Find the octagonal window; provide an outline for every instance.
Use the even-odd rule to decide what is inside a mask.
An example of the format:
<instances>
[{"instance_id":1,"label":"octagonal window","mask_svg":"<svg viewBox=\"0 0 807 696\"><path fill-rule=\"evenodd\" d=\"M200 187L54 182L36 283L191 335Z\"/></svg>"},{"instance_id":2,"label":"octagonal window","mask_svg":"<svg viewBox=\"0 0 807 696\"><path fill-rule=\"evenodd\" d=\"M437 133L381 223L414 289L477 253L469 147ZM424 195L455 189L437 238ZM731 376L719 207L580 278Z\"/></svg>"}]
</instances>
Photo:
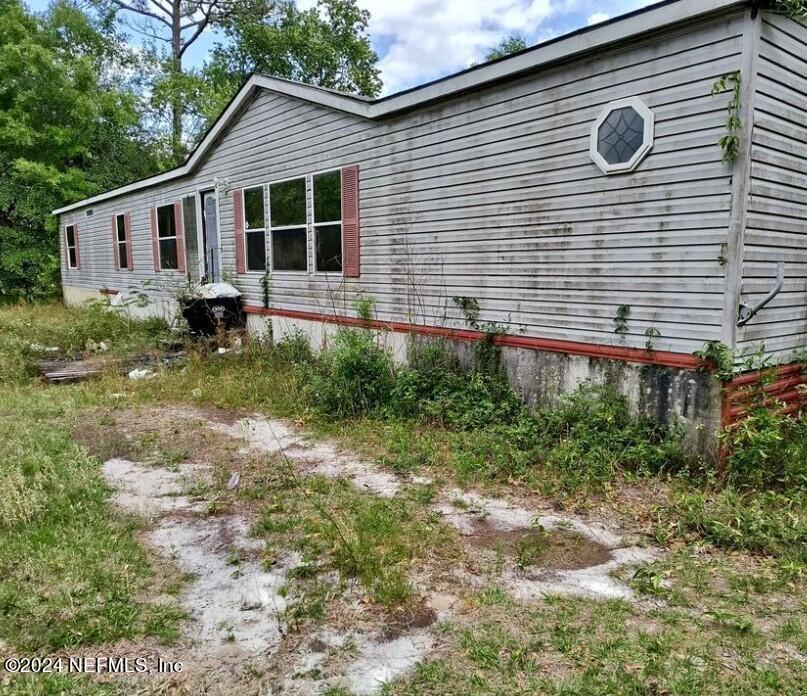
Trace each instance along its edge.
<instances>
[{"instance_id":1,"label":"octagonal window","mask_svg":"<svg viewBox=\"0 0 807 696\"><path fill-rule=\"evenodd\" d=\"M590 148L591 157L604 173L611 173L632 171L641 161L653 145L654 114L637 98L629 98L608 104L592 128Z\"/></svg>"}]
</instances>

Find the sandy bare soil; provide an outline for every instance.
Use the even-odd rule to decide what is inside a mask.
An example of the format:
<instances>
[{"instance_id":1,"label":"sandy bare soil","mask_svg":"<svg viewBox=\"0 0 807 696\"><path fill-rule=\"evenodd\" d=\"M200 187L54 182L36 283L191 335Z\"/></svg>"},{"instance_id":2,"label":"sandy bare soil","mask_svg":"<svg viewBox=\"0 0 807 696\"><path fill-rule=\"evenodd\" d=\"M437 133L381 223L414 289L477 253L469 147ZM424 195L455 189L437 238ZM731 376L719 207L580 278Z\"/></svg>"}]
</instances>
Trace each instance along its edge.
<instances>
[{"instance_id":1,"label":"sandy bare soil","mask_svg":"<svg viewBox=\"0 0 807 696\"><path fill-rule=\"evenodd\" d=\"M415 579L423 602L415 614L399 622L382 622L363 600L363 592L356 582L348 582L338 601L340 610L302 631L291 631L285 614L295 600L288 576L301 564L301 554L290 548L274 554L270 565L260 559L263 542L251 535L256 513L246 504L218 513L215 508L215 475L209 455L213 449L230 460L229 485L235 488L244 457L269 454L280 458L294 476L343 478L356 488L393 501L410 486L430 482L422 477L400 477L337 447L334 443L314 440L290 423L256 416L237 418L231 414L184 408L163 408L116 417L117 456L107 459L102 470L114 491L113 502L123 510L148 519L142 542L190 578L179 599L186 613L181 644L169 650L188 664L183 674L156 681L139 681L132 687L143 692L173 690L190 693L260 693L315 694L334 686L356 694L371 694L440 649L439 623L463 611L463 595L491 579L475 569L491 556L513 555L533 545L542 545L539 561L524 568L514 563L501 563L496 582L516 600L530 602L549 594L571 594L594 598L634 599L631 589L618 577L623 569L658 556L658 551L640 546L625 530L571 516L523 508L513 502L453 488L439 489L430 504L432 512L460 535L466 558L437 579L428 567L419 569ZM166 432L189 452L187 460L175 464L123 455L143 455L127 444L148 429Z\"/></svg>"}]
</instances>

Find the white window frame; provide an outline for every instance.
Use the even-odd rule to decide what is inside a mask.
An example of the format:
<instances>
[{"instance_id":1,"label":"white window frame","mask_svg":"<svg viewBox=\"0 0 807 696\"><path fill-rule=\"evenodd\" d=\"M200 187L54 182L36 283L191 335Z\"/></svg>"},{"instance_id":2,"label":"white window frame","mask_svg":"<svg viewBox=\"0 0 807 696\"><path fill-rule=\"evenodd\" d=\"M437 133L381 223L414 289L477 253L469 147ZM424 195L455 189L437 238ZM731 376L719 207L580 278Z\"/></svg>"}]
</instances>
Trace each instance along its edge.
<instances>
[{"instance_id":1,"label":"white window frame","mask_svg":"<svg viewBox=\"0 0 807 696\"><path fill-rule=\"evenodd\" d=\"M162 255L160 246L160 242L166 240L175 240L177 251L177 263L179 259L180 250L178 244L177 227L175 213L175 202L170 202L156 206L157 241L157 249L160 271L178 271L178 268L167 268L162 266ZM159 209L164 207L171 207L174 221L174 236L160 236L160 222Z\"/></svg>"},{"instance_id":2,"label":"white window frame","mask_svg":"<svg viewBox=\"0 0 807 696\"><path fill-rule=\"evenodd\" d=\"M269 258L267 262L267 269L273 274L285 274L294 275L309 274L311 266L310 256L309 223L308 178L305 174L271 181L266 184L268 205L266 207L266 214L268 214L269 250ZM272 226L271 208L272 204L271 187L273 185L297 180L303 180L306 189L305 202L305 221L301 224L276 227ZM278 270L274 269L275 257L273 243L273 231L279 230L301 229L305 229L306 249L306 270Z\"/></svg>"},{"instance_id":3,"label":"white window frame","mask_svg":"<svg viewBox=\"0 0 807 696\"><path fill-rule=\"evenodd\" d=\"M76 231L76 226L73 222L72 224L66 224L64 228L64 237L66 252L67 269L78 270L78 241ZM68 228L72 228L73 232L73 245L71 246L68 241L68 236L67 232ZM71 249L75 250L76 263L71 263L70 254Z\"/></svg>"},{"instance_id":4,"label":"white window frame","mask_svg":"<svg viewBox=\"0 0 807 696\"><path fill-rule=\"evenodd\" d=\"M339 277L343 276L344 270L340 271L320 271L317 267L317 227L322 226L339 224L342 229L341 237L342 241L342 257L344 266L344 231L342 219L335 221L324 221L320 222L316 221L314 178L319 175L330 173L336 171L340 171L340 184L343 173L343 167L334 167L327 169L315 172L310 175L311 181L311 196L310 205L312 225L312 237L313 259L312 257L314 275L319 275ZM340 211L342 193L340 185Z\"/></svg>"},{"instance_id":5,"label":"white window frame","mask_svg":"<svg viewBox=\"0 0 807 696\"><path fill-rule=\"evenodd\" d=\"M266 236L269 231L267 224L268 202L268 185L264 184L258 184L242 188L242 217L244 264L245 272L263 275L270 269L270 254L268 253ZM262 194L263 206L263 228L247 228L246 211L246 191L260 189ZM247 235L254 232L264 232L265 269L261 270L249 269L249 261L247 239ZM271 240L269 240L269 246L271 249Z\"/></svg>"},{"instance_id":6,"label":"white window frame","mask_svg":"<svg viewBox=\"0 0 807 696\"><path fill-rule=\"evenodd\" d=\"M592 126L590 137L589 153L591 158L600 169L606 174L620 173L633 171L653 147L654 139L654 113L637 97L630 97L608 103ZM644 124L643 141L642 145L628 162L612 164L608 163L598 151L599 131L607 117L614 111L626 107L631 107L642 117Z\"/></svg>"},{"instance_id":7,"label":"white window frame","mask_svg":"<svg viewBox=\"0 0 807 696\"><path fill-rule=\"evenodd\" d=\"M115 213L115 225L116 241L115 250L118 256L118 270L129 270L128 263L128 250L129 242L126 236L126 212ZM123 217L124 231L124 236L123 240L120 239L118 227L118 219ZM126 266L120 266L120 246L124 244L125 250L124 257L126 260Z\"/></svg>"}]
</instances>

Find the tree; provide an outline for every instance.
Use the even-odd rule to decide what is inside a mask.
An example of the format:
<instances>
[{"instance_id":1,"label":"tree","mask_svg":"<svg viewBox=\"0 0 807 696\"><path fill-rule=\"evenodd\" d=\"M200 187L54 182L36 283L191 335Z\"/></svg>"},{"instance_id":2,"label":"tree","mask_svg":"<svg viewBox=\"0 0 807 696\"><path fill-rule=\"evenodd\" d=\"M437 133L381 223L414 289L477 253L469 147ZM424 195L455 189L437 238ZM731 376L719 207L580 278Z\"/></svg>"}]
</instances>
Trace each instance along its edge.
<instances>
[{"instance_id":1,"label":"tree","mask_svg":"<svg viewBox=\"0 0 807 696\"><path fill-rule=\"evenodd\" d=\"M196 137L218 114L248 73L254 70L320 85L377 95L381 84L375 65L377 58L366 35L369 14L357 7L356 0L321 0L316 8L301 12L292 0L95 0L104 15L115 15L127 27L144 37L146 50L155 76L149 89L155 113L167 107L170 115L170 148L174 163L179 163ZM218 43L207 69L201 72L184 68L183 59L186 52L205 32L214 28L224 30L228 43Z\"/></svg>"},{"instance_id":2,"label":"tree","mask_svg":"<svg viewBox=\"0 0 807 696\"><path fill-rule=\"evenodd\" d=\"M257 72L371 97L377 96L382 85L377 65L378 57L374 51L367 33L369 13L359 8L355 0L319 0L316 7L302 12L293 2L274 3L261 18L236 13L223 25L227 41L217 43L203 71L207 101L200 105L202 118L209 123L221 110L250 73Z\"/></svg>"},{"instance_id":3,"label":"tree","mask_svg":"<svg viewBox=\"0 0 807 696\"><path fill-rule=\"evenodd\" d=\"M120 85L129 68L130 55L125 44L66 0L54 4L44 16L31 15L18 0L0 0L0 298L34 297L55 289L58 266L58 238L51 210L68 202L155 172L160 163L155 158L140 123L141 117L137 95Z\"/></svg>"},{"instance_id":4,"label":"tree","mask_svg":"<svg viewBox=\"0 0 807 696\"><path fill-rule=\"evenodd\" d=\"M183 121L189 94L193 92L195 82L193 73L186 73L183 69L183 58L186 52L200 37L205 31L239 14L247 16L262 12L273 3L268 0L96 0L104 15L118 15L123 25L145 37L150 60L159 67L160 77L153 85L153 102L159 108L167 104L170 114L170 146L174 163L178 163L185 156L185 146L183 140ZM157 49L158 44L165 44L163 52Z\"/></svg>"},{"instance_id":5,"label":"tree","mask_svg":"<svg viewBox=\"0 0 807 696\"><path fill-rule=\"evenodd\" d=\"M526 49L527 45L525 40L520 34L513 34L503 39L497 46L489 50L485 57L486 62L498 59Z\"/></svg>"}]
</instances>

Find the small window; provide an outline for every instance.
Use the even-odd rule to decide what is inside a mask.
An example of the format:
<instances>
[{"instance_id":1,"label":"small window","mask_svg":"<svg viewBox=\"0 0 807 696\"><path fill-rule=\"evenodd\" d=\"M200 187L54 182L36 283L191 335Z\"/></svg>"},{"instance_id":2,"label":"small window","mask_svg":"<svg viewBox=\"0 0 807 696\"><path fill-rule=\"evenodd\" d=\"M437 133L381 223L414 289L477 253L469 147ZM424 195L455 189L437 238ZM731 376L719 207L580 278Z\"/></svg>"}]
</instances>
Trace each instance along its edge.
<instances>
[{"instance_id":1,"label":"small window","mask_svg":"<svg viewBox=\"0 0 807 696\"><path fill-rule=\"evenodd\" d=\"M314 235L316 254L316 270L320 272L342 272L342 235L341 206L341 169L313 176Z\"/></svg>"},{"instance_id":2,"label":"small window","mask_svg":"<svg viewBox=\"0 0 807 696\"><path fill-rule=\"evenodd\" d=\"M592 128L590 150L591 157L604 173L626 172L634 170L652 147L654 131L654 115L642 101L637 98L630 98L610 103L601 114Z\"/></svg>"},{"instance_id":3,"label":"small window","mask_svg":"<svg viewBox=\"0 0 807 696\"><path fill-rule=\"evenodd\" d=\"M120 269L128 269L128 260L125 214L120 214L116 216L116 251L118 258L118 265Z\"/></svg>"},{"instance_id":4,"label":"small window","mask_svg":"<svg viewBox=\"0 0 807 696\"><path fill-rule=\"evenodd\" d=\"M163 205L157 208L158 237L160 261L160 268L169 270L178 268L178 252L176 222L174 208L173 204Z\"/></svg>"},{"instance_id":5,"label":"small window","mask_svg":"<svg viewBox=\"0 0 807 696\"><path fill-rule=\"evenodd\" d=\"M244 189L244 229L246 253L246 271L266 271L266 265L265 224L264 187Z\"/></svg>"},{"instance_id":6,"label":"small window","mask_svg":"<svg viewBox=\"0 0 807 696\"><path fill-rule=\"evenodd\" d=\"M304 177L270 185L270 217L272 252L272 270L277 271L306 271L308 267L307 232L306 225L306 185Z\"/></svg>"},{"instance_id":7,"label":"small window","mask_svg":"<svg viewBox=\"0 0 807 696\"><path fill-rule=\"evenodd\" d=\"M75 269L78 267L78 263L77 242L74 225L67 225L65 228L65 240L68 264L68 268Z\"/></svg>"}]
</instances>

